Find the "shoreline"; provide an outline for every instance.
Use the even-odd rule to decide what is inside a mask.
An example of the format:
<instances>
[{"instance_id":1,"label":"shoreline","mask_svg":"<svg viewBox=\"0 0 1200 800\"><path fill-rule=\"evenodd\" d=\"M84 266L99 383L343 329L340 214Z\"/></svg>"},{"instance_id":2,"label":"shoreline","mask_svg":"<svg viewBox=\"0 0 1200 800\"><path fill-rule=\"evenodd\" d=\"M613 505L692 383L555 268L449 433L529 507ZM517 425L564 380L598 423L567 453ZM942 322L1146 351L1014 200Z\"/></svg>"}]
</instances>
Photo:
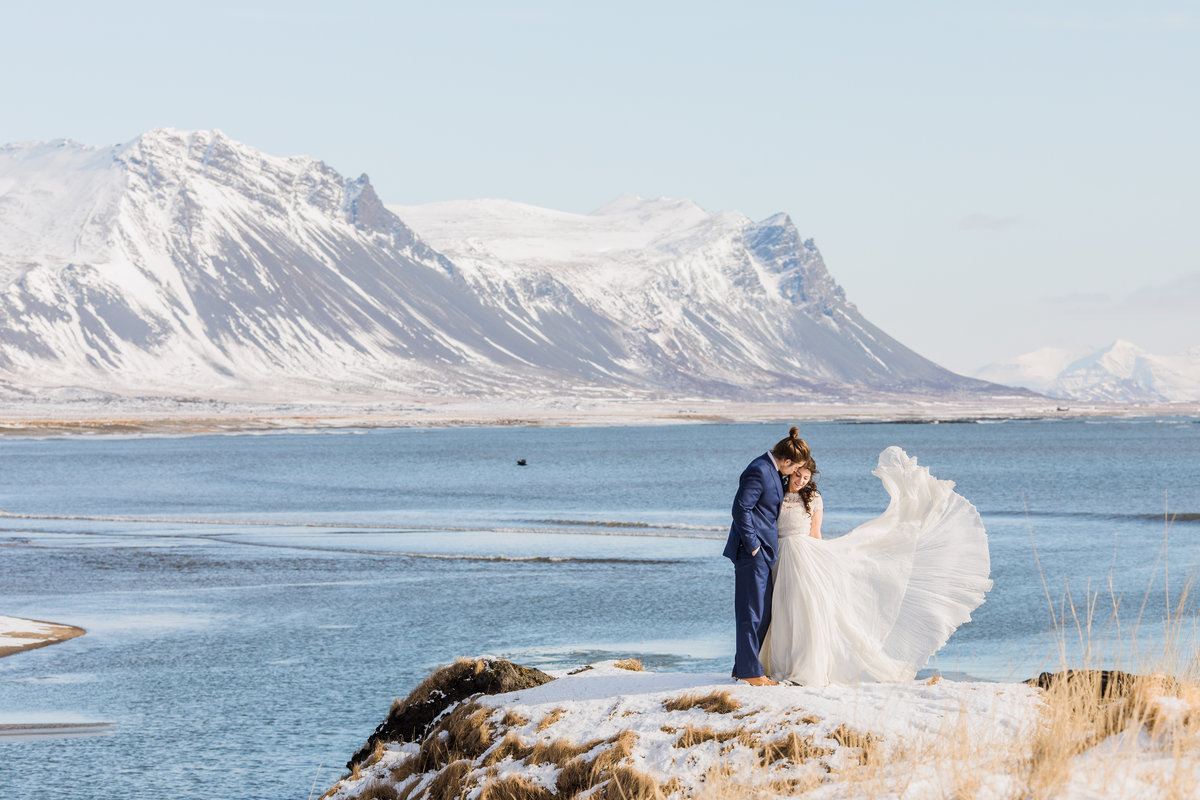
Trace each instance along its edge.
<instances>
[{"instance_id":1,"label":"shoreline","mask_svg":"<svg viewBox=\"0 0 1200 800\"><path fill-rule=\"evenodd\" d=\"M30 619L0 616L0 658L22 652L64 642L86 634L86 630L75 626Z\"/></svg>"},{"instance_id":2,"label":"shoreline","mask_svg":"<svg viewBox=\"0 0 1200 800\"><path fill-rule=\"evenodd\" d=\"M925 401L853 403L760 403L694 400L596 400L567 403L543 399L539 401L446 401L430 403L278 404L214 403L201 411L193 401L162 399L107 403L46 403L33 401L0 403L0 437L191 435L359 429L482 427L599 427L756 422L829 422L918 424L979 423L1057 419L1086 420L1180 417L1200 421L1200 403L1061 405L1052 400L1030 402L1026 397L1007 402Z\"/></svg>"}]
</instances>

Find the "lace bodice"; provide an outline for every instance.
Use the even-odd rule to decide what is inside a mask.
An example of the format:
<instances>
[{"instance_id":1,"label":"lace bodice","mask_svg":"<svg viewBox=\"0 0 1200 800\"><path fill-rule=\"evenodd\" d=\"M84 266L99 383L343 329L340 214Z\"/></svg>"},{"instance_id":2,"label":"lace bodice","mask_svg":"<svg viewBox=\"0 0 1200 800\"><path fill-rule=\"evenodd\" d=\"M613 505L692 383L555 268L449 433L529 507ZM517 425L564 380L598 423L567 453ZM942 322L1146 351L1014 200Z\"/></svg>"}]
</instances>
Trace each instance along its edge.
<instances>
[{"instance_id":1,"label":"lace bodice","mask_svg":"<svg viewBox=\"0 0 1200 800\"><path fill-rule=\"evenodd\" d=\"M806 511L803 502L797 493L786 493L783 498L778 523L778 534L781 538L798 535L808 535L810 531L812 516L810 511ZM810 502L812 511L824 508L820 492L814 492Z\"/></svg>"}]
</instances>

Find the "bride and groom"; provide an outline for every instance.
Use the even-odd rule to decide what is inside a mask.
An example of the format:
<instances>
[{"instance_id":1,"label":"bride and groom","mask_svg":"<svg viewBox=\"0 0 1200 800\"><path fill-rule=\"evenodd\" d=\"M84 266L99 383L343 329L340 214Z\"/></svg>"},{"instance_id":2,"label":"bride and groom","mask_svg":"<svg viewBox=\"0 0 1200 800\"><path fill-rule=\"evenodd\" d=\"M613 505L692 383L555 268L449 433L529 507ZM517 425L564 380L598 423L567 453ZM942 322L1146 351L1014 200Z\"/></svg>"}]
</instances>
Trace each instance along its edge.
<instances>
[{"instance_id":1,"label":"bride and groom","mask_svg":"<svg viewBox=\"0 0 1200 800\"><path fill-rule=\"evenodd\" d=\"M735 576L736 651L733 677L754 685L775 685L780 681L810 685L864 681L909 680L983 600L991 586L986 534L976 508L953 490L954 482L937 479L896 446L882 451L875 471L892 498L884 514L831 541L820 538L823 502L813 480L818 471L808 446L795 427L768 452L752 461L741 474L732 510L733 520L724 554L733 561Z\"/></svg>"}]
</instances>

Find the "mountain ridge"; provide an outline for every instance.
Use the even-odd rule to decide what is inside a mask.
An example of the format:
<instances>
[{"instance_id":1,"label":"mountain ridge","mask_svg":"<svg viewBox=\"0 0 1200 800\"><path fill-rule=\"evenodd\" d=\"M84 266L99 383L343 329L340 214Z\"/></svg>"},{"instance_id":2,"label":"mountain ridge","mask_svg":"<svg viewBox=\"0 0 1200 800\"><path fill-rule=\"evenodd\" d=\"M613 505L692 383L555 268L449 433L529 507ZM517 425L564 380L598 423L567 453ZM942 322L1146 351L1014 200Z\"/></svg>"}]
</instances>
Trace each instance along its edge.
<instances>
[{"instance_id":1,"label":"mountain ridge","mask_svg":"<svg viewBox=\"0 0 1200 800\"><path fill-rule=\"evenodd\" d=\"M120 146L94 147L64 140L0 147L0 379L19 386L72 386L102 391L269 397L594 395L861 398L886 394L1011 395L1014 391L956 375L915 354L864 319L829 274L813 240L803 239L786 213L756 223L737 212L707 212L691 201L623 195L589 215L573 215L501 200L468 201L469 235L429 232L436 207L399 207L383 204L365 174L349 179L311 156L272 157L215 131L156 128Z\"/></svg>"}]
</instances>

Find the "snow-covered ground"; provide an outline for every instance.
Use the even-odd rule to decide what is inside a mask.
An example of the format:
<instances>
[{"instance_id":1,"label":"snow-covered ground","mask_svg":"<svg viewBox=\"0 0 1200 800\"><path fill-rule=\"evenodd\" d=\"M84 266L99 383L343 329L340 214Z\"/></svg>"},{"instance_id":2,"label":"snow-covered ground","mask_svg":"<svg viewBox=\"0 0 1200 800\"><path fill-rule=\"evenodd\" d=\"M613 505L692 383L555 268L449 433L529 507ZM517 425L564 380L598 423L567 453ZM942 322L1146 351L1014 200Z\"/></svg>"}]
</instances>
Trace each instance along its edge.
<instances>
[{"instance_id":1,"label":"snow-covered ground","mask_svg":"<svg viewBox=\"0 0 1200 800\"><path fill-rule=\"evenodd\" d=\"M1153 404L1073 403L1066 409L1062 401L1014 399L1010 401L948 401L933 399L898 399L868 403L748 403L689 397L673 399L582 397L498 398L487 400L381 398L374 402L314 402L298 404L193 399L189 398L103 396L93 392L53 392L43 396L0 399L0 435L115 434L190 434L239 431L385 427L438 427L464 425L627 425L714 422L780 421L794 423L835 420L904 421L996 420L1095 417L1123 418L1165 416L1200 417L1200 403Z\"/></svg>"},{"instance_id":2,"label":"snow-covered ground","mask_svg":"<svg viewBox=\"0 0 1200 800\"><path fill-rule=\"evenodd\" d=\"M535 688L478 698L493 735L471 762L457 761L455 787L468 787L467 798L510 796L485 785L525 786L523 797L560 796L569 758L600 759L645 777L665 796L722 798L803 796L821 798L914 798L949 797L1006 798L1039 795L1077 799L1162 797L1169 786L1183 787L1174 797L1197 797L1197 752L1180 752L1182 733L1171 728L1196 709L1179 699L1161 700L1164 721L1152 736L1139 720L1071 757L1066 764L1039 764L1033 744L1046 725L1042 691L1025 684L939 680L850 686L757 688L723 676L628 671L605 661L578 673L553 673L556 679ZM413 771L422 746L412 743L389 743L376 751L377 759L339 781L327 795L337 800L365 797L425 797L440 787L437 770Z\"/></svg>"}]
</instances>

